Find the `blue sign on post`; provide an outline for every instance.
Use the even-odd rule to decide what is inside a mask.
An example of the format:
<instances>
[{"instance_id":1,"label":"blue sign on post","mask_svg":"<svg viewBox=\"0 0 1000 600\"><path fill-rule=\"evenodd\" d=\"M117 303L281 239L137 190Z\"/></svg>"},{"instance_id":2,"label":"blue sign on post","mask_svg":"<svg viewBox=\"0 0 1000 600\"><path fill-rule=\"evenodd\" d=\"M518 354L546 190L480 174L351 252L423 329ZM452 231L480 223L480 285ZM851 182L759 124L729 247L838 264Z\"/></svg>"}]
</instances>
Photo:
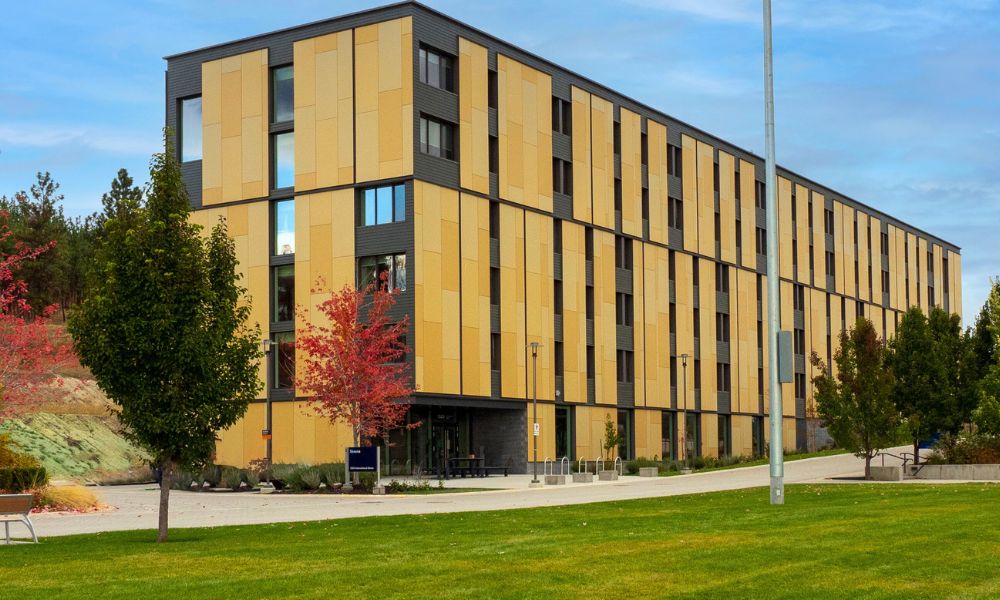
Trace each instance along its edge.
<instances>
[{"instance_id":1,"label":"blue sign on post","mask_svg":"<svg viewBox=\"0 0 1000 600\"><path fill-rule=\"evenodd\" d=\"M378 448L374 446L368 447L351 447L347 449L348 465L348 472L374 472L378 470Z\"/></svg>"}]
</instances>

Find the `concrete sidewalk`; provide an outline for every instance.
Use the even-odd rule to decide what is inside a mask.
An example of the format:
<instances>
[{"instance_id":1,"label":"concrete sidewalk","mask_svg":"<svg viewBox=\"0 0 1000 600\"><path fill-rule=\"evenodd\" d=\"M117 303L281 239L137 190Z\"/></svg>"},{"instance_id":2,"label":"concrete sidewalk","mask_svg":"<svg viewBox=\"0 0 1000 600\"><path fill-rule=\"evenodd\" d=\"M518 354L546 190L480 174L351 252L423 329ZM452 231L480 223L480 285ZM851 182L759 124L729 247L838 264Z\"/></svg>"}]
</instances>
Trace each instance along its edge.
<instances>
[{"instance_id":1,"label":"concrete sidewalk","mask_svg":"<svg viewBox=\"0 0 1000 600\"><path fill-rule=\"evenodd\" d=\"M256 493L207 493L172 491L170 499L170 527L202 527L333 519L355 517L498 510L575 504L680 495L765 486L769 485L769 468L765 465L697 474L652 478L624 477L614 482L600 482L529 489L530 475L447 481L447 487L487 487L502 486L508 489L445 494L372 496L364 495L264 495ZM32 519L40 537L122 530L152 529L157 527L158 490L152 484L100 488L96 490L102 501L118 508L114 511L80 514L54 513L33 515ZM833 478L860 478L863 474L863 462L849 454L787 462L785 466L786 484L828 481Z\"/></svg>"}]
</instances>

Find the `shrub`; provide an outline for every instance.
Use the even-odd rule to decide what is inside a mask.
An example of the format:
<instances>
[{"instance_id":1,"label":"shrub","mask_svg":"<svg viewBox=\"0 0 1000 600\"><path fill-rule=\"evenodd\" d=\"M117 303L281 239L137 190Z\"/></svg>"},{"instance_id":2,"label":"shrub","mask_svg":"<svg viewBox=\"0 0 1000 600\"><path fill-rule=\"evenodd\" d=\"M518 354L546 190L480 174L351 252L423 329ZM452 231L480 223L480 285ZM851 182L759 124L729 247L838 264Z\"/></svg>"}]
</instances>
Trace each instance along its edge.
<instances>
[{"instance_id":1,"label":"shrub","mask_svg":"<svg viewBox=\"0 0 1000 600\"><path fill-rule=\"evenodd\" d=\"M48 481L46 470L42 467L30 467L26 468L8 468L0 469L0 489L10 493L21 493L25 491L40 488L46 485Z\"/></svg>"},{"instance_id":2,"label":"shrub","mask_svg":"<svg viewBox=\"0 0 1000 600\"><path fill-rule=\"evenodd\" d=\"M12 439L8 433L0 433L0 469L23 469L38 468L41 466L38 460L34 457L30 455L16 450L17 444Z\"/></svg>"},{"instance_id":3,"label":"shrub","mask_svg":"<svg viewBox=\"0 0 1000 600\"><path fill-rule=\"evenodd\" d=\"M645 467L657 467L659 472L663 470L663 463L657 460L640 457L638 459L627 461L624 466L625 472L630 475L634 475L638 474L640 468Z\"/></svg>"},{"instance_id":4,"label":"shrub","mask_svg":"<svg viewBox=\"0 0 1000 600\"><path fill-rule=\"evenodd\" d=\"M34 503L36 508L40 508L52 511L83 511L97 508L100 504L94 493L89 489L79 485L55 486L48 485L33 493L35 497Z\"/></svg>"},{"instance_id":5,"label":"shrub","mask_svg":"<svg viewBox=\"0 0 1000 600\"><path fill-rule=\"evenodd\" d=\"M317 490L322 483L322 475L319 469L315 467L309 467L302 470L299 476L299 480L304 490Z\"/></svg>"},{"instance_id":6,"label":"shrub","mask_svg":"<svg viewBox=\"0 0 1000 600\"><path fill-rule=\"evenodd\" d=\"M188 490L192 489L192 483L196 484L197 489L200 489L203 481L200 477L200 473L193 473L189 471L179 469L174 472L170 487L173 489L184 490Z\"/></svg>"},{"instance_id":7,"label":"shrub","mask_svg":"<svg viewBox=\"0 0 1000 600\"><path fill-rule=\"evenodd\" d=\"M259 486L260 482L260 476L258 472L252 469L240 470L243 477L243 481L245 481L250 489L253 489Z\"/></svg>"},{"instance_id":8,"label":"shrub","mask_svg":"<svg viewBox=\"0 0 1000 600\"><path fill-rule=\"evenodd\" d=\"M324 463L316 467L320 472L322 476L323 482L332 487L336 484L340 484L344 483L345 471L345 465L342 463Z\"/></svg>"},{"instance_id":9,"label":"shrub","mask_svg":"<svg viewBox=\"0 0 1000 600\"><path fill-rule=\"evenodd\" d=\"M222 468L218 465L210 464L202 467L199 477L199 485L205 482L209 483L209 487L219 487L222 476Z\"/></svg>"},{"instance_id":10,"label":"shrub","mask_svg":"<svg viewBox=\"0 0 1000 600\"><path fill-rule=\"evenodd\" d=\"M298 474L305 466L300 464L292 464L278 463L270 466L270 478L276 489L282 489L286 487L292 487L298 484Z\"/></svg>"},{"instance_id":11,"label":"shrub","mask_svg":"<svg viewBox=\"0 0 1000 600\"><path fill-rule=\"evenodd\" d=\"M934 448L934 452L930 458L929 462L940 464L1000 464L1000 437L993 436L980 433L967 433L956 437L948 434L943 435Z\"/></svg>"},{"instance_id":12,"label":"shrub","mask_svg":"<svg viewBox=\"0 0 1000 600\"><path fill-rule=\"evenodd\" d=\"M223 466L219 468L221 469L220 480L221 487L228 488L236 491L240 489L240 486L243 481L243 470L230 466Z\"/></svg>"}]
</instances>

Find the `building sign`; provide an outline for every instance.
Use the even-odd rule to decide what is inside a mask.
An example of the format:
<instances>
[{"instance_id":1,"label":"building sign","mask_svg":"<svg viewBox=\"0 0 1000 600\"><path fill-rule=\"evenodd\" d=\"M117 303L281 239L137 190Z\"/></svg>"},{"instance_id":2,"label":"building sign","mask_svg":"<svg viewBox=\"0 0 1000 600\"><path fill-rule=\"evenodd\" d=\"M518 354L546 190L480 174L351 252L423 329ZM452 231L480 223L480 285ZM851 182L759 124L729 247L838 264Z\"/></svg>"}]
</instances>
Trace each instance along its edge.
<instances>
[{"instance_id":1,"label":"building sign","mask_svg":"<svg viewBox=\"0 0 1000 600\"><path fill-rule=\"evenodd\" d=\"M347 449L348 465L348 472L376 472L378 469L378 448L374 446L368 447L351 447Z\"/></svg>"}]
</instances>

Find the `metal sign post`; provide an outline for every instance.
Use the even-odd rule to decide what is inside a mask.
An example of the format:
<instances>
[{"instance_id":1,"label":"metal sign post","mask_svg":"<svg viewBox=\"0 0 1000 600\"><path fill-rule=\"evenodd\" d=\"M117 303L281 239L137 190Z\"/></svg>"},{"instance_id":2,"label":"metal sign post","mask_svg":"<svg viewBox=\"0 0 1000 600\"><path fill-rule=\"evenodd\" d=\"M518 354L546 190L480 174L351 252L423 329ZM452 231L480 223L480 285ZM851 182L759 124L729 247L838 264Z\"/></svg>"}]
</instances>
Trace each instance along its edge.
<instances>
[{"instance_id":1,"label":"metal sign post","mask_svg":"<svg viewBox=\"0 0 1000 600\"><path fill-rule=\"evenodd\" d=\"M767 323L769 364L768 368L770 437L770 504L784 504L783 481L782 402L779 378L778 333L780 326L779 314L780 300L778 250L778 225L776 199L776 178L773 81L771 0L763 0L764 56L765 125L766 161L765 165L767 265L767 296L768 300Z\"/></svg>"}]
</instances>

